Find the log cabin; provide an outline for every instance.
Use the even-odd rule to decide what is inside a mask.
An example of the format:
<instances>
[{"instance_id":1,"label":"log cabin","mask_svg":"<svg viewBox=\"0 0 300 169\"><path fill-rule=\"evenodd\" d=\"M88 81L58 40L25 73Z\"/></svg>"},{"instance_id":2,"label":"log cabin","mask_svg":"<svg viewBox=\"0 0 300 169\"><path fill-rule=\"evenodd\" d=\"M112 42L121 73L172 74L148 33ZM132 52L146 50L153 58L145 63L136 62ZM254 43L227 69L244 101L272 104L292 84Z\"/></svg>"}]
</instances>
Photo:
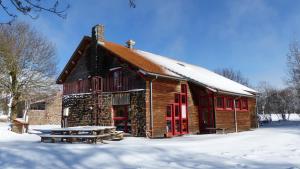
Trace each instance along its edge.
<instances>
[{"instance_id":1,"label":"log cabin","mask_svg":"<svg viewBox=\"0 0 300 169\"><path fill-rule=\"evenodd\" d=\"M92 36L84 36L58 78L57 84L63 84L62 110L68 109L67 113L62 113L62 126L103 125L116 126L117 130L121 130L133 136L138 136L154 138L175 136L187 134L201 134L215 132L219 128L231 132L244 131L256 127L256 91L199 66L194 65L137 49L133 40L128 41L122 45L104 40L104 25L97 25L92 28Z\"/></svg>"}]
</instances>

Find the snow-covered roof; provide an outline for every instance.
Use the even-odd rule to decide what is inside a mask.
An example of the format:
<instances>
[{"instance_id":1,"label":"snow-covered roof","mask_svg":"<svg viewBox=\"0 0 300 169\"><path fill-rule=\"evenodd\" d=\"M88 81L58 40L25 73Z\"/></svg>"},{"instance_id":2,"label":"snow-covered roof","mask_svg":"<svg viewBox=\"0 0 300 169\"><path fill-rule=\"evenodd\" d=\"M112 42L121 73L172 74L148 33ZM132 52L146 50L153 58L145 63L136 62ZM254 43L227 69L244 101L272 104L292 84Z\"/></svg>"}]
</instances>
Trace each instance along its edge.
<instances>
[{"instance_id":1,"label":"snow-covered roof","mask_svg":"<svg viewBox=\"0 0 300 169\"><path fill-rule=\"evenodd\" d=\"M205 86L222 92L226 92L243 95L252 96L253 96L253 93L258 93L255 90L236 82L229 79L218 74L208 70L202 67L186 63L179 61L163 56L140 50L136 50L134 51L143 57L161 66L165 69L166 69L166 72L173 72L169 75L174 77L174 73L178 75L179 76L183 77Z\"/></svg>"}]
</instances>

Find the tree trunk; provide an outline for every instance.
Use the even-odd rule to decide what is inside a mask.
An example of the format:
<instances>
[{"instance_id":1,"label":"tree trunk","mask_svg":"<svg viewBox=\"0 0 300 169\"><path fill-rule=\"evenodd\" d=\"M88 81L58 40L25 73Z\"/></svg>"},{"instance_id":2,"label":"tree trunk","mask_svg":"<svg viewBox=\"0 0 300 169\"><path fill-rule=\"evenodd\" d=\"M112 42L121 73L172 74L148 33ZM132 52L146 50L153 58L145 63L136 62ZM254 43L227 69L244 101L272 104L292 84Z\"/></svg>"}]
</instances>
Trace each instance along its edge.
<instances>
[{"instance_id":1,"label":"tree trunk","mask_svg":"<svg viewBox=\"0 0 300 169\"><path fill-rule=\"evenodd\" d=\"M17 118L18 113L18 109L17 107L19 102L20 96L19 92L18 91L18 87L17 89L18 83L16 73L12 71L11 73L10 71L11 82L11 90L12 88L11 93L11 98L10 102L11 100L10 109L11 112L10 116L10 120L13 120Z\"/></svg>"}]
</instances>

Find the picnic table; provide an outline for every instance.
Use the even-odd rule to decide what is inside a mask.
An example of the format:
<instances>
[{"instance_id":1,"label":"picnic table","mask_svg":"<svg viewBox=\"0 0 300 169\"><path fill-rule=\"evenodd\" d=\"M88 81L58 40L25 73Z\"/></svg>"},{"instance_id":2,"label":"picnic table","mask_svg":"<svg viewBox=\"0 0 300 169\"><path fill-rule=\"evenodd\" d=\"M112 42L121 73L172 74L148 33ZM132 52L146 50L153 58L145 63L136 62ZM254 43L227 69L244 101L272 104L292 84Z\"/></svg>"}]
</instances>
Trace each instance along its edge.
<instances>
[{"instance_id":1,"label":"picnic table","mask_svg":"<svg viewBox=\"0 0 300 169\"><path fill-rule=\"evenodd\" d=\"M51 129L51 130L50 134L44 134L40 135L41 139L41 142L44 142L50 139L52 143L59 141L63 142L65 141L70 143L75 142L97 143L99 141L103 143L104 138L105 139L110 140L118 140L123 139L123 132L117 131L116 132L116 127L112 126L80 126L76 127L58 128Z\"/></svg>"}]
</instances>

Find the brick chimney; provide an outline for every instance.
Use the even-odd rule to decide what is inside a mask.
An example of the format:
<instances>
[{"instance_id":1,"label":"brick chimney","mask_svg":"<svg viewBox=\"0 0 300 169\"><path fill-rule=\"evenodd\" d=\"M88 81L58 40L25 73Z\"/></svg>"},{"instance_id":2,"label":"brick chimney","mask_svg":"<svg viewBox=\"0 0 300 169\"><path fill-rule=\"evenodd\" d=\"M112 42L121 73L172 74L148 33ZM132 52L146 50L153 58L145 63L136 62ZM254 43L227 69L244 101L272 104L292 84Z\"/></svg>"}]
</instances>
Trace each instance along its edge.
<instances>
[{"instance_id":1,"label":"brick chimney","mask_svg":"<svg viewBox=\"0 0 300 169\"><path fill-rule=\"evenodd\" d=\"M95 25L92 29L92 39L97 41L98 44L104 44L104 25L96 24L98 25Z\"/></svg>"}]
</instances>

